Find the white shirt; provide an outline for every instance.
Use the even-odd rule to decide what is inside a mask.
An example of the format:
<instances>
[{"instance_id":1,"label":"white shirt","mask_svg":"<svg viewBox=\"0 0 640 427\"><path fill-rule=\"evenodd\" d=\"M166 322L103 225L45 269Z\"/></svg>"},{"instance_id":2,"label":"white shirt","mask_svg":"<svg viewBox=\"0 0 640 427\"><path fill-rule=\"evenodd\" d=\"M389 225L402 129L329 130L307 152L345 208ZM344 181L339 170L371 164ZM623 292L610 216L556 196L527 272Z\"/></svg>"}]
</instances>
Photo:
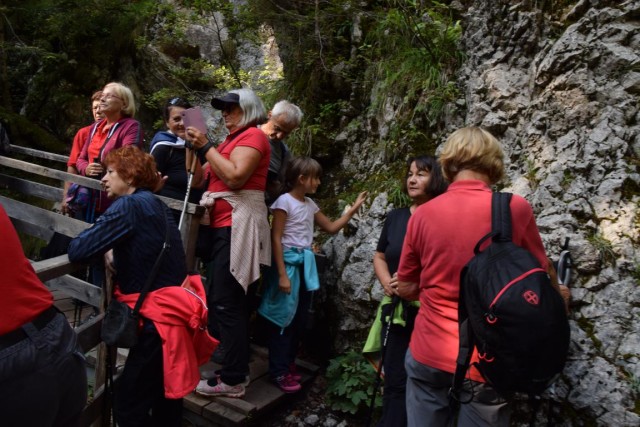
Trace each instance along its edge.
<instances>
[{"instance_id":1,"label":"white shirt","mask_svg":"<svg viewBox=\"0 0 640 427\"><path fill-rule=\"evenodd\" d=\"M311 246L313 240L314 220L314 216L320 209L312 199L305 197L305 201L303 202L296 199L288 193L284 193L270 206L271 211L278 209L285 211L287 215L282 238L282 243L285 248L307 248Z\"/></svg>"}]
</instances>

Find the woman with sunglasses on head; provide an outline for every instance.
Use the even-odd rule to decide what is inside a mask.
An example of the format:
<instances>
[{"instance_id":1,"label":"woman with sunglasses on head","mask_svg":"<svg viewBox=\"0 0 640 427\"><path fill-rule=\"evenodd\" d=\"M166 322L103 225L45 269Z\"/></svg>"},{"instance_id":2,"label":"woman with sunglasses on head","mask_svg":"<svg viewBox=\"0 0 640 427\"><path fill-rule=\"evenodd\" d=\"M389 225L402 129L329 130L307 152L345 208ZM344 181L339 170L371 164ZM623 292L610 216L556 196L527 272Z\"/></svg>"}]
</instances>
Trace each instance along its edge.
<instances>
[{"instance_id":1,"label":"woman with sunglasses on head","mask_svg":"<svg viewBox=\"0 0 640 427\"><path fill-rule=\"evenodd\" d=\"M159 195L181 200L185 199L188 181L188 176L192 163L194 154L193 150L187 149L185 143L185 129L182 113L187 109L192 108L191 104L183 98L177 97L168 100L163 109L163 118L168 130L156 132L151 142L150 151L155 160L158 172L167 177L163 187L158 193ZM202 177L202 170L200 162L196 159L192 187L196 188L201 185ZM196 203L200 200L201 192L191 191L188 202Z\"/></svg>"}]
</instances>

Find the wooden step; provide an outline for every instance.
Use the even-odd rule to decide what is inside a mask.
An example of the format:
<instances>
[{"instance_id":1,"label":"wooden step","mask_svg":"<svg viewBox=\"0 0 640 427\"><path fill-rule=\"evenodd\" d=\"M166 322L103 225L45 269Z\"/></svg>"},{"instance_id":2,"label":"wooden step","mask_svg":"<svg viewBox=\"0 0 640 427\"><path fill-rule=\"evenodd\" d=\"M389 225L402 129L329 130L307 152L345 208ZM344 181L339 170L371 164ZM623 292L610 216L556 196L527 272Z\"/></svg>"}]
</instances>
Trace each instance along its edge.
<instances>
[{"instance_id":1,"label":"wooden step","mask_svg":"<svg viewBox=\"0 0 640 427\"><path fill-rule=\"evenodd\" d=\"M285 402L288 395L284 393L270 380L268 372L268 350L263 347L252 345L251 349L250 372L251 381L243 398L211 397L202 396L192 393L184 398L184 418L195 427L226 426L238 426L245 425L253 420L259 420L262 414L266 413L279 404ZM308 362L297 359L296 363L302 378L300 382L303 387L310 384L320 368ZM201 372L219 369L220 365L210 362L201 367Z\"/></svg>"}]
</instances>

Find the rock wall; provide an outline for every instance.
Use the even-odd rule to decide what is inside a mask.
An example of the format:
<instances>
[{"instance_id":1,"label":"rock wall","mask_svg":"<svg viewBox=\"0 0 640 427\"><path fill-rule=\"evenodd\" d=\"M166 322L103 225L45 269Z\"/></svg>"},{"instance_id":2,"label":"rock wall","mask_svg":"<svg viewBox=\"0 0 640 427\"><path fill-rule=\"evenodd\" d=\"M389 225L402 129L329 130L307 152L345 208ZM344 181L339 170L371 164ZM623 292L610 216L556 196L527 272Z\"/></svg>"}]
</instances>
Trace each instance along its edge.
<instances>
[{"instance_id":1,"label":"rock wall","mask_svg":"<svg viewBox=\"0 0 640 427\"><path fill-rule=\"evenodd\" d=\"M595 424L605 426L640 426L640 176L638 169L640 153L639 97L640 89L640 1L580 1L562 10L551 2L479 0L457 3L464 16L463 44L467 59L458 76L465 99L457 101L458 109L447 124L449 132L465 124L481 125L493 132L504 144L509 175L500 188L525 196L532 205L549 256L556 260L565 237L569 237L576 268L572 285L571 344L569 360L561 380L547 393L551 408L537 418L552 420L554 424L572 426ZM385 213L392 208L383 192L363 211L359 220L352 221L350 233L340 233L322 246L329 258L325 292L319 300L337 351L360 346L382 293L372 269L372 257ZM348 152L342 165L356 167L362 160L362 147L377 142L353 138L353 148ZM371 123L371 118L361 116L362 123ZM351 139L347 129L340 137Z\"/></svg>"}]
</instances>

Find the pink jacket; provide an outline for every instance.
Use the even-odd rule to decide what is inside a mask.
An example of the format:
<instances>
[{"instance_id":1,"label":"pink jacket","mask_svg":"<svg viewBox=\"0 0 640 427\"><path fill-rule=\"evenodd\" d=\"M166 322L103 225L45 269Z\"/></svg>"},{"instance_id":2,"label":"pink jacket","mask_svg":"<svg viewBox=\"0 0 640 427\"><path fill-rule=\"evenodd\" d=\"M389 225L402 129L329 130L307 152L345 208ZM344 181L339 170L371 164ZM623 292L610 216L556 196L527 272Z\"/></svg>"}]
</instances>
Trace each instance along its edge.
<instances>
[{"instance_id":1,"label":"pink jacket","mask_svg":"<svg viewBox=\"0 0 640 427\"><path fill-rule=\"evenodd\" d=\"M126 117L119 120L112 128L109 133L103 149L101 149L101 162L111 150L119 148L126 145L135 145L142 149L143 147L143 134L141 126L139 122L132 118ZM89 133L88 137L76 162L76 167L81 175L85 175L85 171L90 162L88 158L88 151L91 140L97 126L101 122L96 122Z\"/></svg>"},{"instance_id":2,"label":"pink jacket","mask_svg":"<svg viewBox=\"0 0 640 427\"><path fill-rule=\"evenodd\" d=\"M216 339L209 335L207 328L208 309L206 305L206 298L200 275L188 275L181 286L172 286L161 288L149 293L145 299L140 312L142 316L154 322L156 328L162 340L163 356L165 397L172 399L182 398L194 390L200 379L199 366L207 362L219 343ZM113 296L133 308L140 293L123 295L117 289Z\"/></svg>"}]
</instances>

